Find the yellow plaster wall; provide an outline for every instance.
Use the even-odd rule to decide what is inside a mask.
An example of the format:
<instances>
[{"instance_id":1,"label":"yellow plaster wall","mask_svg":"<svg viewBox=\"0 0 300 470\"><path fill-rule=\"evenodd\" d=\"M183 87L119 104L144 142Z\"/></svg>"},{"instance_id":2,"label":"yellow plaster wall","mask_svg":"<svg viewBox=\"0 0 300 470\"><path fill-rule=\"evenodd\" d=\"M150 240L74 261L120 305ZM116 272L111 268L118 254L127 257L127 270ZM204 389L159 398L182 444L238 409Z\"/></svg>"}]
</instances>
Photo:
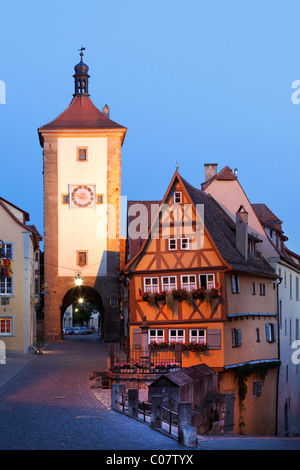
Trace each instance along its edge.
<instances>
[{"instance_id":1,"label":"yellow plaster wall","mask_svg":"<svg viewBox=\"0 0 300 470\"><path fill-rule=\"evenodd\" d=\"M11 296L9 305L0 305L0 317L12 317L13 321L13 328L14 334L11 336L2 336L0 333L0 340L4 341L7 350L24 351L24 302L23 289L24 285L23 262L23 228L16 222L12 218L1 206L0 209L0 218L1 222L0 237L4 242L11 242L14 246L14 255L12 263L13 275L13 295Z\"/></svg>"}]
</instances>

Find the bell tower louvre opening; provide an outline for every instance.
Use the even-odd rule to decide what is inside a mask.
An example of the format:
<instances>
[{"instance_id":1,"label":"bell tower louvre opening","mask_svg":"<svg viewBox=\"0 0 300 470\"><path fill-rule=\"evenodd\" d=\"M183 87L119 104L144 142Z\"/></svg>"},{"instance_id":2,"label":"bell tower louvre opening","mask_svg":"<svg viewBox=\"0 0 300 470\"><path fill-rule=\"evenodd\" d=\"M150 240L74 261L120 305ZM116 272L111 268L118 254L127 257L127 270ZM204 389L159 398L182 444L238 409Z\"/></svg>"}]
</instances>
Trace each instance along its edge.
<instances>
[{"instance_id":1,"label":"bell tower louvre opening","mask_svg":"<svg viewBox=\"0 0 300 470\"><path fill-rule=\"evenodd\" d=\"M47 286L48 295L44 298L44 328L46 341L61 341L62 314L74 292L76 273L80 273L83 281L82 287L89 302L101 307L103 321L103 340L108 341L118 341L120 337L120 309L119 305L120 291L119 273L121 245L123 241L120 235L121 173L121 149L127 132L127 128L111 120L107 111L107 104L102 113L92 102L89 92L89 68L83 61L83 52L85 48L80 48L80 62L75 66L73 98L69 106L56 118L38 129L40 144L43 149L44 209L44 281Z\"/></svg>"}]
</instances>

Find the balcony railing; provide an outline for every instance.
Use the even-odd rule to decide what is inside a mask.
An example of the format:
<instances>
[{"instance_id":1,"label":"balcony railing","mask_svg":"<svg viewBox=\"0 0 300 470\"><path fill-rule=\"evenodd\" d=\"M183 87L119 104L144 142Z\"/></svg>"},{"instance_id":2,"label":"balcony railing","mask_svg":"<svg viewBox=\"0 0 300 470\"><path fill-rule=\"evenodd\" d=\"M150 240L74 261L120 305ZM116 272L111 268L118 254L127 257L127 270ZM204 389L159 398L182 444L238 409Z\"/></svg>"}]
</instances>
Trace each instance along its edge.
<instances>
[{"instance_id":1,"label":"balcony railing","mask_svg":"<svg viewBox=\"0 0 300 470\"><path fill-rule=\"evenodd\" d=\"M161 349L149 347L149 350L147 354L139 349L121 350L123 349L114 350L113 357L111 353L111 371L117 373L125 373L134 374L139 373L143 374L156 373L162 374L181 369L182 365L182 348L180 344L173 346L169 346Z\"/></svg>"}]
</instances>

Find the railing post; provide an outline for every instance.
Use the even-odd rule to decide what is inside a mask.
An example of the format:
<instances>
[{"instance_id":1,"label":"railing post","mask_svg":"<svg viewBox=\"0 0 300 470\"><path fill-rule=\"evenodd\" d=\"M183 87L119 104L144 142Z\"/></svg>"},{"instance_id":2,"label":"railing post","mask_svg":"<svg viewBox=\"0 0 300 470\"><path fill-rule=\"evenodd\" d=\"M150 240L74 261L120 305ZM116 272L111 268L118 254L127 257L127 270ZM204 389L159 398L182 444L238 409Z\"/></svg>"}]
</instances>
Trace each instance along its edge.
<instances>
[{"instance_id":1,"label":"railing post","mask_svg":"<svg viewBox=\"0 0 300 470\"><path fill-rule=\"evenodd\" d=\"M147 321L145 314L142 318L142 322L140 326L141 332L141 348L140 357L142 364L144 364L146 368L150 371L149 351L148 340L148 334L149 326L147 322Z\"/></svg>"},{"instance_id":2,"label":"railing post","mask_svg":"<svg viewBox=\"0 0 300 470\"><path fill-rule=\"evenodd\" d=\"M178 403L178 442L183 445L187 447L197 447L197 433L196 429L192 425L192 408L191 403L186 402Z\"/></svg>"},{"instance_id":3,"label":"railing post","mask_svg":"<svg viewBox=\"0 0 300 470\"><path fill-rule=\"evenodd\" d=\"M129 417L134 418L138 417L138 389L129 389L128 392L128 409Z\"/></svg>"},{"instance_id":4,"label":"railing post","mask_svg":"<svg viewBox=\"0 0 300 470\"><path fill-rule=\"evenodd\" d=\"M151 427L154 428L161 428L162 426L162 411L161 404L162 406L163 396L161 395L153 395L152 397L151 410Z\"/></svg>"},{"instance_id":5,"label":"railing post","mask_svg":"<svg viewBox=\"0 0 300 470\"><path fill-rule=\"evenodd\" d=\"M176 364L178 361L180 364L180 369L182 366L182 345L180 344L176 344L175 347L175 360Z\"/></svg>"},{"instance_id":6,"label":"railing post","mask_svg":"<svg viewBox=\"0 0 300 470\"><path fill-rule=\"evenodd\" d=\"M110 345L110 351L109 355L110 359L109 369L112 370L113 370L115 361L114 346L115 345Z\"/></svg>"},{"instance_id":7,"label":"railing post","mask_svg":"<svg viewBox=\"0 0 300 470\"><path fill-rule=\"evenodd\" d=\"M179 402L178 405L178 427L179 431L182 426L191 425L192 421L192 412L191 403L187 402Z\"/></svg>"},{"instance_id":8,"label":"railing post","mask_svg":"<svg viewBox=\"0 0 300 470\"><path fill-rule=\"evenodd\" d=\"M122 394L125 394L126 390L126 385L124 384L115 383L111 385L111 408L116 411L121 411L121 409L120 398Z\"/></svg>"}]
</instances>

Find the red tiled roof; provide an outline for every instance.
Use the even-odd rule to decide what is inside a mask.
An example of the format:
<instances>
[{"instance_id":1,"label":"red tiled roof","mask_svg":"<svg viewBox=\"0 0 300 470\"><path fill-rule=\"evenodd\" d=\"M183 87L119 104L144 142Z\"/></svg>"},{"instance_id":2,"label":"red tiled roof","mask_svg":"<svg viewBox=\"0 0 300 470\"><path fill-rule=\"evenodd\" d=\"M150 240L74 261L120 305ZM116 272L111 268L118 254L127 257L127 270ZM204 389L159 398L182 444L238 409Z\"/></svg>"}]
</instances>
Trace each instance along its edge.
<instances>
[{"instance_id":1,"label":"red tiled roof","mask_svg":"<svg viewBox=\"0 0 300 470\"><path fill-rule=\"evenodd\" d=\"M94 105L89 96L80 96L76 95L73 99L68 108L54 120L43 126L38 130L73 129L125 129L123 126L111 120Z\"/></svg>"},{"instance_id":2,"label":"red tiled roof","mask_svg":"<svg viewBox=\"0 0 300 470\"><path fill-rule=\"evenodd\" d=\"M274 213L264 204L252 204L252 206L258 218L262 224L274 229L275 230L282 232L282 228L281 227L282 221L276 217Z\"/></svg>"},{"instance_id":3,"label":"red tiled roof","mask_svg":"<svg viewBox=\"0 0 300 470\"><path fill-rule=\"evenodd\" d=\"M237 177L228 166L226 166L217 174L208 180L203 183L202 182L201 189L204 190L215 180L215 179L220 180L228 181L237 179Z\"/></svg>"},{"instance_id":4,"label":"red tiled roof","mask_svg":"<svg viewBox=\"0 0 300 470\"><path fill-rule=\"evenodd\" d=\"M237 178L237 177L228 166L226 166L216 175L216 179L219 180L236 180Z\"/></svg>"},{"instance_id":5,"label":"red tiled roof","mask_svg":"<svg viewBox=\"0 0 300 470\"><path fill-rule=\"evenodd\" d=\"M284 242L288 240L284 233L282 229L282 221L264 204L251 204L256 214L262 225L277 231L281 239L282 243L276 244L274 242L271 238L270 241L273 245L279 254L281 258L288 262L299 269L300 261L300 255L293 252L287 248Z\"/></svg>"}]
</instances>

